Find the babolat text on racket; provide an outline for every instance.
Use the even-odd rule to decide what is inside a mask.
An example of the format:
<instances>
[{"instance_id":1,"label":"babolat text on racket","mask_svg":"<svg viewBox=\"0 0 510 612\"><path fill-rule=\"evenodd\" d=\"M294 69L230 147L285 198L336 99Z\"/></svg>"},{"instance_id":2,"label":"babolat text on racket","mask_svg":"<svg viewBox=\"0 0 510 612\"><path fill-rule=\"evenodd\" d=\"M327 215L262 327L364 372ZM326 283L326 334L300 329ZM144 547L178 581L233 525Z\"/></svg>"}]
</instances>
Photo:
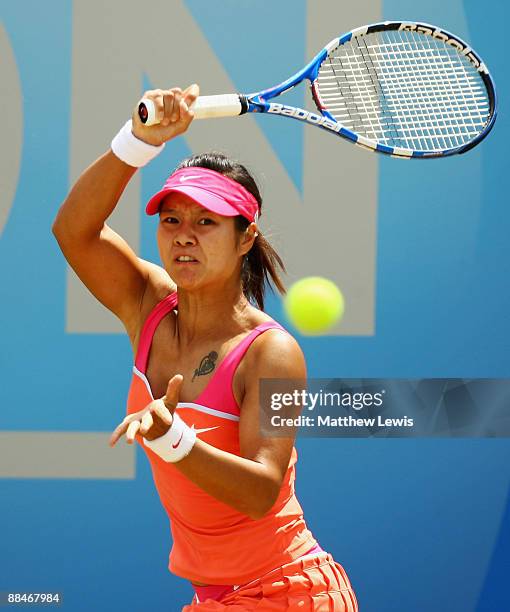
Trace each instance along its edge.
<instances>
[{"instance_id":1,"label":"babolat text on racket","mask_svg":"<svg viewBox=\"0 0 510 612\"><path fill-rule=\"evenodd\" d=\"M494 83L485 64L475 51L459 38L433 25L410 22L385 22L359 28L333 40L303 69L279 85L253 94L230 94L199 97L193 107L196 119L242 115L249 112L264 113L287 117L320 127L369 149L394 156L408 158L426 158L447 156L465 152L482 141L495 124L497 103ZM310 81L312 97L320 114L274 101L281 94L306 79ZM157 123L154 104L150 99L140 101L138 112L141 120L148 125Z\"/></svg>"}]
</instances>

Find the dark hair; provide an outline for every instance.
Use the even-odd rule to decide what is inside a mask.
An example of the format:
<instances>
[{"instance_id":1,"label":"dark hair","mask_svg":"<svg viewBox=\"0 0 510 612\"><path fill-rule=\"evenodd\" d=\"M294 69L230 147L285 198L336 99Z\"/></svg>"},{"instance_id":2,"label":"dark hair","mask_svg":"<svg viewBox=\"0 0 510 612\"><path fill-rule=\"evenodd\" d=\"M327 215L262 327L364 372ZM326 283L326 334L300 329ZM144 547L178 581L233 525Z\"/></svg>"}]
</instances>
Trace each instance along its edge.
<instances>
[{"instance_id":1,"label":"dark hair","mask_svg":"<svg viewBox=\"0 0 510 612\"><path fill-rule=\"evenodd\" d=\"M262 235L259 229L259 234L256 238L250 251L245 255L241 272L241 276L244 293L251 303L257 304L260 309L264 310L264 298L267 286L273 291L271 281L281 294L285 294L286 290L280 277L278 268L285 273L285 267L281 258L269 243ZM186 167L201 167L216 171L239 183L255 197L259 205L259 215L261 214L262 200L257 184L245 166L221 153L214 151L195 155L185 159L177 166L176 170ZM242 232L250 225L249 220L240 215L235 217L235 226L238 232Z\"/></svg>"}]
</instances>

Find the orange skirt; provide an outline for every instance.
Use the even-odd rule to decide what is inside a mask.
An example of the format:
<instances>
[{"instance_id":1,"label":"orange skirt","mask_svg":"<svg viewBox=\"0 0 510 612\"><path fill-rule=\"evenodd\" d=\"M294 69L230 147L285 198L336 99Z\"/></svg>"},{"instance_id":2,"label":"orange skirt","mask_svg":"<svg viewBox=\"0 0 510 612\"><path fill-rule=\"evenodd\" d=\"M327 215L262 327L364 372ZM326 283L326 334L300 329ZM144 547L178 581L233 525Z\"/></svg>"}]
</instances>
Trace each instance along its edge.
<instances>
[{"instance_id":1,"label":"orange skirt","mask_svg":"<svg viewBox=\"0 0 510 612\"><path fill-rule=\"evenodd\" d=\"M273 570L261 577L241 586L236 590L226 595L218 601L207 599L199 604L194 600L191 604L183 607L181 612L246 612L250 611L265 612L358 612L357 601L347 576L341 565L335 562L332 556L326 551L302 557Z\"/></svg>"}]
</instances>

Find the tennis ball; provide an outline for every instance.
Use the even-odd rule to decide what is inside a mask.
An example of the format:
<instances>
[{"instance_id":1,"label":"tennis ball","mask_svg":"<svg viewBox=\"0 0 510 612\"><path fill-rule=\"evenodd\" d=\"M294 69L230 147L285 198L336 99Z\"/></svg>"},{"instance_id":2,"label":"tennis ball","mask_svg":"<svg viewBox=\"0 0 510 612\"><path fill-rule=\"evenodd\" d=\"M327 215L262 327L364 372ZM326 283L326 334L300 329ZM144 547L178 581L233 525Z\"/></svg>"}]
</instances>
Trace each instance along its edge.
<instances>
[{"instance_id":1,"label":"tennis ball","mask_svg":"<svg viewBox=\"0 0 510 612\"><path fill-rule=\"evenodd\" d=\"M284 308L289 321L304 335L317 335L328 330L341 319L344 311L344 298L338 287L332 281L322 277L305 277L294 283L289 289L284 299Z\"/></svg>"}]
</instances>

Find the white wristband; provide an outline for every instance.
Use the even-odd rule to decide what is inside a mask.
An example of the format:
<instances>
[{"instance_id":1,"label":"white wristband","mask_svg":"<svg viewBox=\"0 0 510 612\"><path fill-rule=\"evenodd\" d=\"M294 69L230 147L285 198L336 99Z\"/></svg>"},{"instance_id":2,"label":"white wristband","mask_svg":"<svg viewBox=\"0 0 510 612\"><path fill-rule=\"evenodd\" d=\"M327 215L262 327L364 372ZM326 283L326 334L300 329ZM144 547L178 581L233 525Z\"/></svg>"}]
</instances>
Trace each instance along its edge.
<instances>
[{"instance_id":1,"label":"white wristband","mask_svg":"<svg viewBox=\"0 0 510 612\"><path fill-rule=\"evenodd\" d=\"M143 443L165 461L174 463L180 460L189 454L195 443L196 439L196 434L194 428L189 427L179 416L178 414L174 412L172 425L167 433L154 440L150 441L143 438Z\"/></svg>"},{"instance_id":2,"label":"white wristband","mask_svg":"<svg viewBox=\"0 0 510 612\"><path fill-rule=\"evenodd\" d=\"M128 120L113 139L111 143L111 148L114 154L120 159L127 164L134 167L143 167L161 152L166 144L158 146L149 144L137 138L132 132L132 121Z\"/></svg>"}]
</instances>

